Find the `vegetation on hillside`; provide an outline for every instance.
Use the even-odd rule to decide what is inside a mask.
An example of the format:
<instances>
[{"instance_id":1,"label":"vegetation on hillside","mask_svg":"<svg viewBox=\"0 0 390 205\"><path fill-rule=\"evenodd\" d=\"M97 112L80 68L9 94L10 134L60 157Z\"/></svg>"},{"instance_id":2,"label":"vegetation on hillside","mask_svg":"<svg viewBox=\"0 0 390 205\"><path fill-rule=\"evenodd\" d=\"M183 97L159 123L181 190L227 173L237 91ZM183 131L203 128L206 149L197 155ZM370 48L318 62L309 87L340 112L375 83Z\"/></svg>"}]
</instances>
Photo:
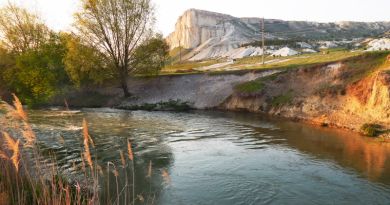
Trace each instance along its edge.
<instances>
[{"instance_id":1,"label":"vegetation on hillside","mask_svg":"<svg viewBox=\"0 0 390 205\"><path fill-rule=\"evenodd\" d=\"M342 65L345 70L341 77L341 81L337 84L328 85L328 84L323 85L317 89L316 94L321 96L332 95L345 95L347 85L355 82L371 74L376 71L389 66L389 64L386 60L386 58L390 53L383 51L381 52L372 52L362 53L358 55L347 58L341 61ZM277 73L271 76L263 77L259 78L255 80L242 83L235 86L235 91L240 94L257 94L263 90L267 82L276 78L281 73ZM288 101L292 98L292 93L289 92L285 94L277 97L270 103L276 106ZM288 66L277 68L287 70L293 68L305 68L316 67L321 63L306 64L302 62L301 64L293 64ZM327 63L338 62L339 61L332 61ZM318 62L322 62L319 59Z\"/></svg>"}]
</instances>

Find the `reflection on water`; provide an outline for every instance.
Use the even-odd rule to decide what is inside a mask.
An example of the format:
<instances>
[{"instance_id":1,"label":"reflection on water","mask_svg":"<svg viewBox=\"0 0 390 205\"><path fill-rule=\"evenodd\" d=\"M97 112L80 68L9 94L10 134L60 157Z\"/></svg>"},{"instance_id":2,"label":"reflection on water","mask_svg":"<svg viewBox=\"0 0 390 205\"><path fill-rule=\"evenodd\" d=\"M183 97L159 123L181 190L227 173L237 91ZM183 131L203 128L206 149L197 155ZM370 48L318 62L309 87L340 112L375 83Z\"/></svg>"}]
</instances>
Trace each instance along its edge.
<instances>
[{"instance_id":1,"label":"reflection on water","mask_svg":"<svg viewBox=\"0 0 390 205\"><path fill-rule=\"evenodd\" d=\"M241 113L205 112L179 113L169 112L146 112L140 111L132 112L107 109L87 109L80 113L65 114L58 111L31 111L31 120L42 142L41 146L48 151L53 151L65 173L77 175L79 171L73 167L81 163L80 155L82 151L81 126L82 118L86 118L90 125L90 129L96 145L95 154L101 166L110 162L120 163L119 150L126 150L126 141L129 137L134 145L136 164L136 192L145 195L152 192L156 195L155 202L159 204L322 204L387 204L390 199L390 144L382 143L349 132L315 127L296 123L270 119L258 115ZM167 169L171 176L171 184L163 187L160 175L162 169ZM152 161L154 175L151 182L145 178L148 162Z\"/></svg>"}]
</instances>

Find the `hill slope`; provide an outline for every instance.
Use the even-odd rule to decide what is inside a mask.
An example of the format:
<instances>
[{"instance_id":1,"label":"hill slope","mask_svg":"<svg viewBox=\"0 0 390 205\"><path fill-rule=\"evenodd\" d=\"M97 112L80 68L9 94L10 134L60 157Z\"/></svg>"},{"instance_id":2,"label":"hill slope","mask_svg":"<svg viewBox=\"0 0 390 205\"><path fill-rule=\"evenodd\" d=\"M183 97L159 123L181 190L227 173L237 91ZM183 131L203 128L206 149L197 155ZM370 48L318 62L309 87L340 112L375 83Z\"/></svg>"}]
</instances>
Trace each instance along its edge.
<instances>
[{"instance_id":1,"label":"hill slope","mask_svg":"<svg viewBox=\"0 0 390 205\"><path fill-rule=\"evenodd\" d=\"M172 49L180 46L186 49L192 49L184 58L194 60L201 60L207 58L220 57L224 54L244 44L255 42L261 39L261 18L239 18L224 14L194 9L190 9L183 14L178 20L176 24L175 31L167 37L167 41ZM265 19L266 39L294 39L313 40L346 39L381 35L390 30L390 22L347 22L323 23L300 21L287 21L272 19Z\"/></svg>"}]
</instances>

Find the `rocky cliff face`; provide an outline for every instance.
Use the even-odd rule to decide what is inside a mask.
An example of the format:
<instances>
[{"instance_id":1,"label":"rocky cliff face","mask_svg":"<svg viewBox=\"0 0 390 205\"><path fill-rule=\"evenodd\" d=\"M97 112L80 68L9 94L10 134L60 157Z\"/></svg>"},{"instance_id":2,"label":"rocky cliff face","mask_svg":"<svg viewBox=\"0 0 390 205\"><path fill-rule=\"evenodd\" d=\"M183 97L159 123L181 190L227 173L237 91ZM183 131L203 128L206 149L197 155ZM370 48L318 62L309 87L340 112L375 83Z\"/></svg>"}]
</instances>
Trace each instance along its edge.
<instances>
[{"instance_id":1,"label":"rocky cliff face","mask_svg":"<svg viewBox=\"0 0 390 205\"><path fill-rule=\"evenodd\" d=\"M259 21L255 25L255 19L242 20L228 15L192 9L185 12L179 19L176 24L175 32L174 32L167 37L167 41L171 48L179 47L180 46L187 49L192 49L192 52L186 57L194 60L198 60L206 58L218 57L222 54L240 46L242 44L252 42L260 38L259 29L255 26L259 27Z\"/></svg>"},{"instance_id":2,"label":"rocky cliff face","mask_svg":"<svg viewBox=\"0 0 390 205\"><path fill-rule=\"evenodd\" d=\"M207 58L221 57L225 53L239 47L243 44L250 43L261 39L261 18L239 18L224 14L193 9L189 9L178 20L176 24L175 31L168 36L167 40L171 48L181 47L192 50L185 58L193 60L199 60ZM316 40L320 39L349 38L347 39L383 34L390 29L390 22L376 22L372 23L358 22L316 23L318 22L291 21L287 21L271 19L266 19L265 23L266 39L281 39L296 38L296 37Z\"/></svg>"}]
</instances>

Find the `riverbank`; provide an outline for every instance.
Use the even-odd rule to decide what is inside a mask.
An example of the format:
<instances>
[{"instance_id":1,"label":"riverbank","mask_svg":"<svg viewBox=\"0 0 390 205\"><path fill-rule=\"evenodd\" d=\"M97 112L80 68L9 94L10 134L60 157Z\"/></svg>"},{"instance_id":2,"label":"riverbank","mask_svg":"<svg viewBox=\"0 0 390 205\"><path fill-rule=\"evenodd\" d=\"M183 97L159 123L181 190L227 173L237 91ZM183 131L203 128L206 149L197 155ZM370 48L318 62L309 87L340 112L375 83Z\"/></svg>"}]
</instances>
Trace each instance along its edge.
<instances>
[{"instance_id":1,"label":"riverbank","mask_svg":"<svg viewBox=\"0 0 390 205\"><path fill-rule=\"evenodd\" d=\"M218 109L232 111L245 111L259 113L302 121L323 126L346 128L355 131L359 131L363 125L379 125L383 135L388 136L385 131L390 129L390 63L385 61L389 52L364 53L359 56L339 61L307 66L297 66L293 68L226 73L222 74L207 73L201 74L159 76L147 78L137 78L129 79L128 85L133 96L125 99L121 97L122 93L120 87L107 86L74 92L57 98L57 100L53 105L64 105L64 98L70 107L111 107L134 110L173 110L177 108L184 109Z\"/></svg>"},{"instance_id":2,"label":"riverbank","mask_svg":"<svg viewBox=\"0 0 390 205\"><path fill-rule=\"evenodd\" d=\"M267 78L258 79L239 86L230 97L218 107L227 110L243 110L270 114L308 122L323 126L332 126L350 129L358 132L362 126L366 124L377 125L382 127L383 134L387 136L390 124L390 64L386 60L386 53L378 53L376 54L367 54L361 57L351 59L321 66L287 71Z\"/></svg>"}]
</instances>

